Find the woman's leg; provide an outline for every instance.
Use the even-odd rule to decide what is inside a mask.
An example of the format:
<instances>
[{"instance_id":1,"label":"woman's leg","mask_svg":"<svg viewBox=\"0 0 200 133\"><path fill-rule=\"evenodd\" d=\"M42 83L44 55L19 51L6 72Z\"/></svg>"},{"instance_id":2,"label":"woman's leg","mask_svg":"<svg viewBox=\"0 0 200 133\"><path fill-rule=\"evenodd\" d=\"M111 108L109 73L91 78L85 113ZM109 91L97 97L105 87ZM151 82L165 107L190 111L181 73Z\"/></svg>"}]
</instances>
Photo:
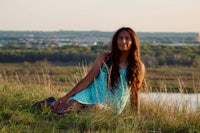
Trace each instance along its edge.
<instances>
[{"instance_id":1,"label":"woman's leg","mask_svg":"<svg viewBox=\"0 0 200 133\"><path fill-rule=\"evenodd\" d=\"M71 100L67 103L63 103L59 104L56 110L58 113L65 113L73 111L71 110L76 110L77 111L81 110L82 104L81 104L78 102L74 100Z\"/></svg>"},{"instance_id":2,"label":"woman's leg","mask_svg":"<svg viewBox=\"0 0 200 133\"><path fill-rule=\"evenodd\" d=\"M101 110L103 109L102 105L99 104L85 105L82 104L77 101L73 100L71 100L67 103L63 103L59 104L56 110L58 113L68 113L74 110L78 111L86 109L92 109Z\"/></svg>"},{"instance_id":3,"label":"woman's leg","mask_svg":"<svg viewBox=\"0 0 200 133\"><path fill-rule=\"evenodd\" d=\"M92 104L90 107L90 108L98 110L102 110L103 109L102 105L98 104Z\"/></svg>"}]
</instances>

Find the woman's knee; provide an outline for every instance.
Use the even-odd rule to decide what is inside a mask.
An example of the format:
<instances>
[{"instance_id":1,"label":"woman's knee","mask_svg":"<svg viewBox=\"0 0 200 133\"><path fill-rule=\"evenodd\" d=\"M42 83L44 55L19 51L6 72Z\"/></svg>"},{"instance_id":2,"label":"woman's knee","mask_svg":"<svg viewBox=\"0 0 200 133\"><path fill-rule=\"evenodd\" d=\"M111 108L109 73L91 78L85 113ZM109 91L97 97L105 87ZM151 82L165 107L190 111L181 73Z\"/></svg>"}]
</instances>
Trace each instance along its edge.
<instances>
[{"instance_id":1,"label":"woman's knee","mask_svg":"<svg viewBox=\"0 0 200 133\"><path fill-rule=\"evenodd\" d=\"M79 106L81 104L79 102L74 100L71 100L67 103L71 106Z\"/></svg>"}]
</instances>

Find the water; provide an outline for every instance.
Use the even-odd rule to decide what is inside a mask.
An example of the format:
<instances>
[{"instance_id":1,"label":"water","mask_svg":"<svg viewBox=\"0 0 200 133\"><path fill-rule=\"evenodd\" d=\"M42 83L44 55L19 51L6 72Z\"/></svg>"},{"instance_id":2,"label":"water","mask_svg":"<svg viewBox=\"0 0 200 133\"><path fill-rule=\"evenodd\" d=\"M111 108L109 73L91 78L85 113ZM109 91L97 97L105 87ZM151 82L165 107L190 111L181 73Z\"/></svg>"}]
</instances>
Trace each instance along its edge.
<instances>
[{"instance_id":1,"label":"water","mask_svg":"<svg viewBox=\"0 0 200 133\"><path fill-rule=\"evenodd\" d=\"M160 104L166 105L179 107L179 109L183 109L183 108L187 110L188 111L200 111L200 93L185 94L179 93L141 93L140 98L141 96L141 99L147 102L149 101Z\"/></svg>"}]
</instances>

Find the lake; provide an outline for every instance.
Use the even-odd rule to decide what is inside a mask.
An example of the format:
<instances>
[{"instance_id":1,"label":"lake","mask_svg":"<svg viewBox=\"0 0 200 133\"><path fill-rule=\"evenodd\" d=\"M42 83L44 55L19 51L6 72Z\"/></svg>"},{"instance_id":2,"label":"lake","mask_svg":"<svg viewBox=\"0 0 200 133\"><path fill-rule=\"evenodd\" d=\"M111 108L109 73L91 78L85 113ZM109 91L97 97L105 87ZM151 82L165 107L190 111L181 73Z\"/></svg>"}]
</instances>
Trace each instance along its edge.
<instances>
[{"instance_id":1,"label":"lake","mask_svg":"<svg viewBox=\"0 0 200 133\"><path fill-rule=\"evenodd\" d=\"M200 93L182 94L184 93L164 93L158 92L160 93L151 92L153 93L141 93L140 98L145 101L148 102L148 101L158 103L160 106L160 104L174 106L179 107L179 109L182 109L183 107L189 111L195 111L200 110Z\"/></svg>"}]
</instances>

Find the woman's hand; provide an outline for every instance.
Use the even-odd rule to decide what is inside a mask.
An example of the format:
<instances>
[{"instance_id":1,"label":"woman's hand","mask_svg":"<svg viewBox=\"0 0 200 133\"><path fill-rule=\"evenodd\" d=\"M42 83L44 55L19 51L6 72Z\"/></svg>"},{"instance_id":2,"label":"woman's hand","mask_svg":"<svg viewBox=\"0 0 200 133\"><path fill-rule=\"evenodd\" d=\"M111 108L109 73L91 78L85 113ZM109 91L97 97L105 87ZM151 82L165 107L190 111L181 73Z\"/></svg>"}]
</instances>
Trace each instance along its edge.
<instances>
[{"instance_id":1,"label":"woman's hand","mask_svg":"<svg viewBox=\"0 0 200 133\"><path fill-rule=\"evenodd\" d=\"M65 96L61 98L60 98L54 103L53 103L52 107L55 111L56 110L59 104L64 103L68 100L66 96Z\"/></svg>"}]
</instances>

